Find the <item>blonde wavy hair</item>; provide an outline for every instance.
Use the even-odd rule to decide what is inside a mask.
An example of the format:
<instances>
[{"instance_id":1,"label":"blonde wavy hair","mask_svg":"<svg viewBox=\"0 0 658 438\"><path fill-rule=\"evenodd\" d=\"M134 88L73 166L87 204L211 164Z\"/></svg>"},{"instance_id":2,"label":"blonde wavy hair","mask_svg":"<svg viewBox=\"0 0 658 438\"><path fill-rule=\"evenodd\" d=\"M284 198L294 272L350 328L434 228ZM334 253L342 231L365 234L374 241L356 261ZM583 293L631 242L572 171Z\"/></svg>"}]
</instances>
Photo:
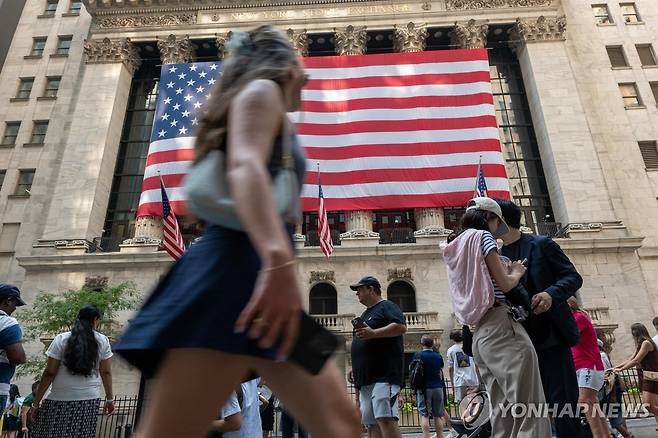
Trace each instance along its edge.
<instances>
[{"instance_id":1,"label":"blonde wavy hair","mask_svg":"<svg viewBox=\"0 0 658 438\"><path fill-rule=\"evenodd\" d=\"M205 156L212 150L222 148L226 138L229 108L235 96L241 92L247 84L254 80L263 79L271 80L278 84L282 89L290 78L291 68L297 60L297 55L285 34L271 25L264 25L248 32L233 32L227 47L227 56L222 65L222 74L217 86L213 91L207 110L201 121L195 144L197 162Z\"/></svg>"}]
</instances>

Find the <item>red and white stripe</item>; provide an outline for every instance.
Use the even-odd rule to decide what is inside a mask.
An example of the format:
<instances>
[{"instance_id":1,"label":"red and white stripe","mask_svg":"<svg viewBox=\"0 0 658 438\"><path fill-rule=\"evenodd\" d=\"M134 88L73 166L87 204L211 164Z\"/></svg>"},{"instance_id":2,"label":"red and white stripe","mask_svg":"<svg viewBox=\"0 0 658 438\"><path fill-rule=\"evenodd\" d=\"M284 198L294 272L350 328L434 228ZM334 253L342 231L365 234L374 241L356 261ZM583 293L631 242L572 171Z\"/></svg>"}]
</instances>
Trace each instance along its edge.
<instances>
[{"instance_id":1,"label":"red and white stripe","mask_svg":"<svg viewBox=\"0 0 658 438\"><path fill-rule=\"evenodd\" d=\"M162 247L175 261L181 258L185 250L184 240L180 231L176 217L173 210L163 222L163 238Z\"/></svg>"},{"instance_id":2,"label":"red and white stripe","mask_svg":"<svg viewBox=\"0 0 658 438\"><path fill-rule=\"evenodd\" d=\"M488 56L485 49L347 56L315 57L303 58L311 80L302 93L302 111L292 115L308 159L308 170L302 194L303 211L312 211L317 207L318 177L315 164L320 164L326 210L331 211L464 206L471 197L480 157L491 197L509 198L509 187L500 143L490 82ZM171 139L151 143L138 215L147 215L153 202L159 202L160 195L155 179L159 170L170 190L169 194L172 207L180 214L184 209L181 182L192 161L194 137Z\"/></svg>"}]
</instances>

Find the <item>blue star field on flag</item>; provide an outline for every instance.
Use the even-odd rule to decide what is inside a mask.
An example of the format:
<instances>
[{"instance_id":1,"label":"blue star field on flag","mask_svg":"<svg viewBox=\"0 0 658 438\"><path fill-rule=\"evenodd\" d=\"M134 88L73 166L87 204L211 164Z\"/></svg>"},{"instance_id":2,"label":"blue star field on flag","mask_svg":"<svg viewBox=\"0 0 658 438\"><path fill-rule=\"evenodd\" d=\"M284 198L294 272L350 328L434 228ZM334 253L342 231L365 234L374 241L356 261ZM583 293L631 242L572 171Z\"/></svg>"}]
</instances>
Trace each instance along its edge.
<instances>
[{"instance_id":1,"label":"blue star field on flag","mask_svg":"<svg viewBox=\"0 0 658 438\"><path fill-rule=\"evenodd\" d=\"M199 124L204 106L211 96L211 91L219 78L221 67L221 62L198 62L189 64L168 64L162 66L162 74L159 89L159 96L151 139L151 141L193 136L195 131Z\"/></svg>"}]
</instances>

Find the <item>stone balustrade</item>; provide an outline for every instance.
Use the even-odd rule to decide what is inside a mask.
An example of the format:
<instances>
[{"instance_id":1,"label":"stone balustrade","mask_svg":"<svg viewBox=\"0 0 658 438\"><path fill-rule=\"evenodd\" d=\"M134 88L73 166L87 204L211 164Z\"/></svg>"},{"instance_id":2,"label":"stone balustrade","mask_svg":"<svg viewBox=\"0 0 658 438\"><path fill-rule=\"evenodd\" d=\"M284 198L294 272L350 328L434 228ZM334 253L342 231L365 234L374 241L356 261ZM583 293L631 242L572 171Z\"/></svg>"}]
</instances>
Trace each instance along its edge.
<instances>
[{"instance_id":1,"label":"stone balustrade","mask_svg":"<svg viewBox=\"0 0 658 438\"><path fill-rule=\"evenodd\" d=\"M588 314L595 326L598 323L606 323L610 321L610 313L608 307L597 307L591 308L584 309Z\"/></svg>"},{"instance_id":2,"label":"stone balustrade","mask_svg":"<svg viewBox=\"0 0 658 438\"><path fill-rule=\"evenodd\" d=\"M311 315L315 321L330 331L340 333L352 333L352 327L351 320L356 316L353 314L331 314L327 315ZM438 312L412 312L404 314L408 330L437 330L439 327L438 316Z\"/></svg>"},{"instance_id":3,"label":"stone balustrade","mask_svg":"<svg viewBox=\"0 0 658 438\"><path fill-rule=\"evenodd\" d=\"M344 333L352 333L352 327L351 320L356 316L353 314L336 314L332 315L330 314L328 315L311 315L314 320L322 326L327 329L333 332Z\"/></svg>"},{"instance_id":4,"label":"stone balustrade","mask_svg":"<svg viewBox=\"0 0 658 438\"><path fill-rule=\"evenodd\" d=\"M435 330L439 328L438 316L438 312L412 312L404 314L408 330L419 330L417 329Z\"/></svg>"}]
</instances>

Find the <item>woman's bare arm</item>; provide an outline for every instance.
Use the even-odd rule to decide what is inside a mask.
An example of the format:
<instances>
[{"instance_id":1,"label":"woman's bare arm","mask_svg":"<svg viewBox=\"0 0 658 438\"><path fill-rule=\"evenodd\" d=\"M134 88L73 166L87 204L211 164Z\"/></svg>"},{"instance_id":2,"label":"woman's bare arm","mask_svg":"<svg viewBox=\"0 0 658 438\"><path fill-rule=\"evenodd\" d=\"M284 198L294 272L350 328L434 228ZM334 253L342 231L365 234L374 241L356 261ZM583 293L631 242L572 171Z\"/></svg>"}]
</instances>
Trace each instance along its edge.
<instances>
[{"instance_id":1,"label":"woman's bare arm","mask_svg":"<svg viewBox=\"0 0 658 438\"><path fill-rule=\"evenodd\" d=\"M525 268L519 264L509 271L503 264L497 252L492 250L486 257L485 260L488 270L499 288L505 292L508 292L518 284L525 271Z\"/></svg>"},{"instance_id":2,"label":"woman's bare arm","mask_svg":"<svg viewBox=\"0 0 658 438\"><path fill-rule=\"evenodd\" d=\"M236 331L241 332L248 330L249 337L260 340L259 345L263 348L271 348L279 338L278 359L283 360L293 348L298 334L301 306L301 294L297 282L292 245L281 218L276 210L272 193L272 182L266 165L272 152L272 145L284 121L285 109L281 90L274 82L267 80L258 80L249 84L235 99L230 109L228 133L228 179L238 215L261 261L262 265L251 299L236 322Z\"/></svg>"}]
</instances>

